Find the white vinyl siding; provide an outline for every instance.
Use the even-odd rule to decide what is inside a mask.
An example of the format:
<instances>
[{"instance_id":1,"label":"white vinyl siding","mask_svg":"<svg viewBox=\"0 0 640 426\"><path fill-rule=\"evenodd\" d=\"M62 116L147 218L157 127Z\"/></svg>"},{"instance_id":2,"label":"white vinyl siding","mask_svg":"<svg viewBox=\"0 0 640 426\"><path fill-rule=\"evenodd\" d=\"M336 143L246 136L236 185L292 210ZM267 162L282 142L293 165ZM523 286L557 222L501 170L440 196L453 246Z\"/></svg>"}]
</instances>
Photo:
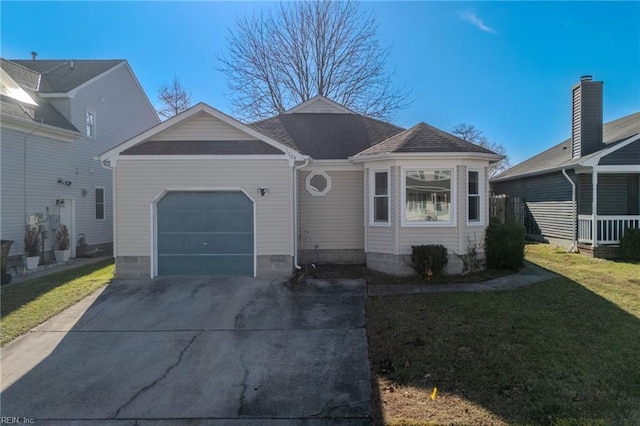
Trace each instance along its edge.
<instances>
[{"instance_id":1,"label":"white vinyl siding","mask_svg":"<svg viewBox=\"0 0 640 426\"><path fill-rule=\"evenodd\" d=\"M159 141L166 140L170 141L173 140L177 141L184 140L192 141L205 140L209 141L216 140L256 140L256 138L204 112L200 112L192 117L150 138Z\"/></svg>"},{"instance_id":2,"label":"white vinyl siding","mask_svg":"<svg viewBox=\"0 0 640 426\"><path fill-rule=\"evenodd\" d=\"M299 172L298 178L299 186L299 214L298 223L300 231L300 237L299 250L306 250L314 249L317 245L319 250L334 249L364 249L364 231L363 220L364 196L363 173L359 171L329 171L325 173L331 177L331 190L325 195L321 197L316 197L307 192L304 183L310 172Z\"/></svg>"},{"instance_id":3,"label":"white vinyl siding","mask_svg":"<svg viewBox=\"0 0 640 426\"><path fill-rule=\"evenodd\" d=\"M291 179L290 168L286 160L139 160L123 157L118 161L116 169L116 198L117 212L116 249L119 256L150 256L151 218L150 208L154 198L167 189L180 190L198 189L207 190L242 189L254 200L256 212L256 235L257 255L292 255L292 228ZM259 187L267 188L268 192L263 197L258 194Z\"/></svg>"},{"instance_id":4,"label":"white vinyl siding","mask_svg":"<svg viewBox=\"0 0 640 426\"><path fill-rule=\"evenodd\" d=\"M393 254L397 250L395 240L395 224L398 222L396 217L398 210L396 205L397 195L397 188L399 184L397 175L398 167L390 167L388 173L390 194L389 199L389 226L372 226L370 222L367 228L367 244L366 251L371 252ZM376 169L367 169L368 173L367 186L367 193L371 194L372 175ZM371 218L371 206L369 202L366 205L367 210L365 214L367 218Z\"/></svg>"}]
</instances>

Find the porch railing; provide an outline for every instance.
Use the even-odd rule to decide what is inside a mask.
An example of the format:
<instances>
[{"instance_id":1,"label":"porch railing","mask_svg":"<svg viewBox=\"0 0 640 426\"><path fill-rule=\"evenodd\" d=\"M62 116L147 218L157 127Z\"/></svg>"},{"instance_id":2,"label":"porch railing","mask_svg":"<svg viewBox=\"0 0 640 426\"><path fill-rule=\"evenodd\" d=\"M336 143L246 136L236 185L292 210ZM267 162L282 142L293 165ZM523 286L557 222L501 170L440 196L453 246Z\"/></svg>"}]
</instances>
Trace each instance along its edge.
<instances>
[{"instance_id":1,"label":"porch railing","mask_svg":"<svg viewBox=\"0 0 640 426\"><path fill-rule=\"evenodd\" d=\"M597 243L600 245L619 244L624 234L625 229L629 228L640 229L640 215L605 216L597 215ZM590 215L578 215L578 242L593 244L593 230L592 223L593 217Z\"/></svg>"}]
</instances>

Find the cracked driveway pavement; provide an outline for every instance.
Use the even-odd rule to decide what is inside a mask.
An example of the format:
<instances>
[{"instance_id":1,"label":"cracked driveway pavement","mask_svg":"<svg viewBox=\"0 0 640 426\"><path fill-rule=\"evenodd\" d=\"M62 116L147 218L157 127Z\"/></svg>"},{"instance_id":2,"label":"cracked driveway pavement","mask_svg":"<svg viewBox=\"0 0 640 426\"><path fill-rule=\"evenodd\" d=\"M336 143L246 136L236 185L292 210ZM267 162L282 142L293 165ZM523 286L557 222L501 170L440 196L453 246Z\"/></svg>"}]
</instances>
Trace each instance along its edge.
<instances>
[{"instance_id":1,"label":"cracked driveway pavement","mask_svg":"<svg viewBox=\"0 0 640 426\"><path fill-rule=\"evenodd\" d=\"M107 424L111 425L156 424L265 424L269 425L308 424L369 424L370 377L365 328L365 283L358 280L325 281L311 280L303 285L292 286L282 280L271 281L251 278L166 277L153 280L115 280L105 290L86 299L2 349L1 415L32 419L38 424Z\"/></svg>"}]
</instances>

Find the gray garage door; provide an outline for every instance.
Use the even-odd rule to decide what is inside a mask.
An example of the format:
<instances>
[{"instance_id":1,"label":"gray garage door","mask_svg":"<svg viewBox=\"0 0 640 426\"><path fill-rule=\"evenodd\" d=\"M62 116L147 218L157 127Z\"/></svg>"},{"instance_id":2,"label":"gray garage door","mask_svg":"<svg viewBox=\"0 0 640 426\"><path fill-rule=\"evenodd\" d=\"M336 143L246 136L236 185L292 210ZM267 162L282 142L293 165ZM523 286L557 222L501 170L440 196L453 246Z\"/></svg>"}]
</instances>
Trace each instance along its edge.
<instances>
[{"instance_id":1,"label":"gray garage door","mask_svg":"<svg viewBox=\"0 0 640 426\"><path fill-rule=\"evenodd\" d=\"M158 275L184 275L253 276L254 262L254 226L252 201L243 192L170 192L157 203Z\"/></svg>"}]
</instances>

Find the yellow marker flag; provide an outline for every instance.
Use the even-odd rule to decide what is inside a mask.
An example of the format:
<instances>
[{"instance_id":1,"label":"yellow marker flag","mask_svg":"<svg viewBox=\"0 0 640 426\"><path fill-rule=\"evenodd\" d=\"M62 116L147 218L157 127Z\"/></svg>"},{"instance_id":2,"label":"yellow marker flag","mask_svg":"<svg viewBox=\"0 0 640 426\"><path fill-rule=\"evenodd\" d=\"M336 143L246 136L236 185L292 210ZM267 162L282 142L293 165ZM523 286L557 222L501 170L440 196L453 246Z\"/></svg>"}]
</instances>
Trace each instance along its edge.
<instances>
[{"instance_id":1,"label":"yellow marker flag","mask_svg":"<svg viewBox=\"0 0 640 426\"><path fill-rule=\"evenodd\" d=\"M434 400L436 399L437 391L437 387L434 387L432 392L431 395L431 399Z\"/></svg>"}]
</instances>

